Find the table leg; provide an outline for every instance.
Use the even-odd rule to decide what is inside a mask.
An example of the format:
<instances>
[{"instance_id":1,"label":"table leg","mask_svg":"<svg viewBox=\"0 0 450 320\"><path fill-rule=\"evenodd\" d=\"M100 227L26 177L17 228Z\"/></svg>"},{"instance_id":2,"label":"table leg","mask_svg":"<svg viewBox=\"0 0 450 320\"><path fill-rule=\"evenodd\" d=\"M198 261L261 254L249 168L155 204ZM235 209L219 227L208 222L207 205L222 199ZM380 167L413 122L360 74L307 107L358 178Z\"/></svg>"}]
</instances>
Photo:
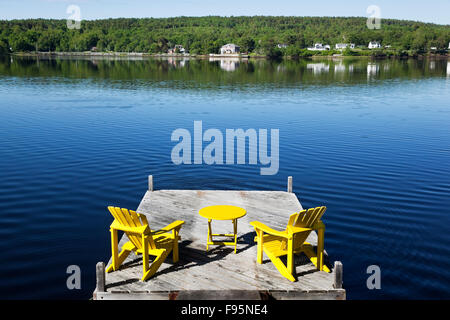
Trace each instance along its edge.
<instances>
[{"instance_id":1,"label":"table leg","mask_svg":"<svg viewBox=\"0 0 450 320\"><path fill-rule=\"evenodd\" d=\"M235 248L234 252L236 255L237 243L237 219L233 219L233 223L234 235L234 244Z\"/></svg>"},{"instance_id":2,"label":"table leg","mask_svg":"<svg viewBox=\"0 0 450 320\"><path fill-rule=\"evenodd\" d=\"M211 223L211 219L208 219L208 231L207 242L206 251L208 251L209 247L209 243L212 242L212 236Z\"/></svg>"},{"instance_id":3,"label":"table leg","mask_svg":"<svg viewBox=\"0 0 450 320\"><path fill-rule=\"evenodd\" d=\"M213 234L212 231L212 219L208 219L208 231L207 238L206 251L210 250L209 249L209 245L234 245L234 252L236 255L237 251L237 219L232 219L233 227L233 234ZM214 236L216 236L234 237L234 242L224 240L222 241L218 241L214 242L213 239Z\"/></svg>"}]
</instances>

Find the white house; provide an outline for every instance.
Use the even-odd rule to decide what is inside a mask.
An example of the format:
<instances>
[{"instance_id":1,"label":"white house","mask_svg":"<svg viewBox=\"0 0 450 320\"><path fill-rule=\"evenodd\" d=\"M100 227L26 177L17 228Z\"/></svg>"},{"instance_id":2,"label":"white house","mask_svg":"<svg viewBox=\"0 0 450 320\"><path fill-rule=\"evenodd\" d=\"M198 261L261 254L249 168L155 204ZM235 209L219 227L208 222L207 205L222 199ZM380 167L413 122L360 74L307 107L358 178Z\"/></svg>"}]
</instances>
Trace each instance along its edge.
<instances>
[{"instance_id":1,"label":"white house","mask_svg":"<svg viewBox=\"0 0 450 320\"><path fill-rule=\"evenodd\" d=\"M278 44L277 47L281 49L286 48L289 46L286 44Z\"/></svg>"},{"instance_id":2,"label":"white house","mask_svg":"<svg viewBox=\"0 0 450 320\"><path fill-rule=\"evenodd\" d=\"M370 49L374 49L381 48L381 44L380 43L375 41L371 41L369 44L368 48Z\"/></svg>"},{"instance_id":3,"label":"white house","mask_svg":"<svg viewBox=\"0 0 450 320\"><path fill-rule=\"evenodd\" d=\"M355 44L351 43L352 44L339 43L335 45L336 49L339 50L343 50L349 47L352 49L353 49L355 48Z\"/></svg>"},{"instance_id":4,"label":"white house","mask_svg":"<svg viewBox=\"0 0 450 320\"><path fill-rule=\"evenodd\" d=\"M322 45L322 43L317 43L311 48L307 48L308 50L313 51L322 51L329 50L332 48L328 45Z\"/></svg>"},{"instance_id":5,"label":"white house","mask_svg":"<svg viewBox=\"0 0 450 320\"><path fill-rule=\"evenodd\" d=\"M450 43L449 41L449 45L448 49L450 50Z\"/></svg>"},{"instance_id":6,"label":"white house","mask_svg":"<svg viewBox=\"0 0 450 320\"><path fill-rule=\"evenodd\" d=\"M220 50L220 54L236 54L240 53L240 47L234 44L227 44L223 46L222 46Z\"/></svg>"},{"instance_id":7,"label":"white house","mask_svg":"<svg viewBox=\"0 0 450 320\"><path fill-rule=\"evenodd\" d=\"M175 47L168 50L169 55L170 54L173 54L179 52L177 53L185 54L186 52L186 51L182 45L175 45Z\"/></svg>"}]
</instances>

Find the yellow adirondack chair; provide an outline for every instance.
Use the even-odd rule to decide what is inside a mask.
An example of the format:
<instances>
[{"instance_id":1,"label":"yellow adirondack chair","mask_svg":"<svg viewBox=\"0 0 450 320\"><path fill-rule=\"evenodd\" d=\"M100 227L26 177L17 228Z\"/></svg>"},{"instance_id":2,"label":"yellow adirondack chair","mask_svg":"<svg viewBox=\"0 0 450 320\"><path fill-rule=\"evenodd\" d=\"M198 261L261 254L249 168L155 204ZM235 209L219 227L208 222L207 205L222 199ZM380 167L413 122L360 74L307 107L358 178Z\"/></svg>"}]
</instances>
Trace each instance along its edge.
<instances>
[{"instance_id":1,"label":"yellow adirondack chair","mask_svg":"<svg viewBox=\"0 0 450 320\"><path fill-rule=\"evenodd\" d=\"M282 231L275 230L267 226L260 222L256 221L249 223L255 228L257 235L254 240L258 242L257 255L257 262L262 265L263 257L263 252L265 252L272 262L282 275L291 281L297 281L294 277L294 254L304 252L318 269L322 271L330 272L329 268L323 264L324 238L325 224L320 220L326 210L326 207L319 207L301 211L290 216L286 230ZM318 238L317 253L314 252L312 245L304 241L314 229L318 231ZM287 255L287 266L281 261L280 257Z\"/></svg>"},{"instance_id":2,"label":"yellow adirondack chair","mask_svg":"<svg viewBox=\"0 0 450 320\"><path fill-rule=\"evenodd\" d=\"M142 254L143 258L143 275L141 280L144 281L153 276L172 250L172 258L174 263L178 261L179 257L178 252L179 231L184 222L179 220L158 231L151 230L145 215L130 210L109 206L108 209L113 216L114 220L110 227L112 252L112 263L106 270L106 272L116 271L127 257L132 251L136 254ZM119 230L125 232L129 240L122 247L120 254L118 252L118 240L117 231ZM149 255L156 257L149 267Z\"/></svg>"}]
</instances>

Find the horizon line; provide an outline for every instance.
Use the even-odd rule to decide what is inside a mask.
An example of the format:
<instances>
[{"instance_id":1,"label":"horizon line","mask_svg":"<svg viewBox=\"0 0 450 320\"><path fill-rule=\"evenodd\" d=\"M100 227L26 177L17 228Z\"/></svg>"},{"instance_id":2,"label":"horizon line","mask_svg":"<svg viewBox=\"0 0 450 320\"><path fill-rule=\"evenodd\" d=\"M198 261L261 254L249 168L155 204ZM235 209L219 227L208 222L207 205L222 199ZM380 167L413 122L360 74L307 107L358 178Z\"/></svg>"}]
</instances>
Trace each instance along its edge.
<instances>
[{"instance_id":1,"label":"horizon line","mask_svg":"<svg viewBox=\"0 0 450 320\"><path fill-rule=\"evenodd\" d=\"M196 16L192 15L182 15L178 16L156 17L148 17L106 17L90 19L83 19L80 21L94 21L116 19L162 19L185 18L203 18L210 17L229 18L252 17L281 17L304 18L355 18L368 19L368 17L362 16L314 16L286 15L231 15L227 16L215 15L200 15ZM443 26L450 26L450 23L444 24L439 23L435 22L430 22L418 20L410 19L393 18L387 17L389 18L381 18L381 21L386 20L394 20L412 22L416 22L426 24L431 24ZM38 18L25 17L21 18L14 18L0 19L0 21L30 20L67 20L67 18Z\"/></svg>"}]
</instances>

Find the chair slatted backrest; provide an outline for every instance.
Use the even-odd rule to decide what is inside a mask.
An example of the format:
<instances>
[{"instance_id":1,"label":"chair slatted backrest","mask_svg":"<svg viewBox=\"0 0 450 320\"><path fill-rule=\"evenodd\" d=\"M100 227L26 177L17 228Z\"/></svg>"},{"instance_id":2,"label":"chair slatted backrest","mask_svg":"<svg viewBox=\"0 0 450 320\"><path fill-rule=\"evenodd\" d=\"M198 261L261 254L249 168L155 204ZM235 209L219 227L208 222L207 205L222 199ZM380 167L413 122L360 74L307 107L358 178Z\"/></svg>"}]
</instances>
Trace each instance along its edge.
<instances>
[{"instance_id":1,"label":"chair slatted backrest","mask_svg":"<svg viewBox=\"0 0 450 320\"><path fill-rule=\"evenodd\" d=\"M136 212L131 210L118 208L119 207L111 207L111 205L108 209L115 219L119 223L126 227L140 227L145 225L141 221ZM125 232L130 241L135 245L137 249L143 249L142 243L142 239L140 235L133 234L131 233ZM150 248L154 247L153 241L150 241Z\"/></svg>"},{"instance_id":2,"label":"chair slatted backrest","mask_svg":"<svg viewBox=\"0 0 450 320\"><path fill-rule=\"evenodd\" d=\"M317 222L319 221L325 212L327 208L323 206L324 207L311 208L307 210L302 210L301 212L291 215L288 223L288 227L291 226L295 227L310 228Z\"/></svg>"},{"instance_id":3,"label":"chair slatted backrest","mask_svg":"<svg viewBox=\"0 0 450 320\"><path fill-rule=\"evenodd\" d=\"M325 212L327 208L325 206L321 206L323 207L311 208L307 210L302 210L301 212L293 214L290 216L286 230L287 233L289 229L291 227L312 228L315 223L319 221ZM296 237L294 247L301 246L308 236L310 232L304 233L300 236ZM286 248L286 244L282 244L282 249Z\"/></svg>"}]
</instances>

